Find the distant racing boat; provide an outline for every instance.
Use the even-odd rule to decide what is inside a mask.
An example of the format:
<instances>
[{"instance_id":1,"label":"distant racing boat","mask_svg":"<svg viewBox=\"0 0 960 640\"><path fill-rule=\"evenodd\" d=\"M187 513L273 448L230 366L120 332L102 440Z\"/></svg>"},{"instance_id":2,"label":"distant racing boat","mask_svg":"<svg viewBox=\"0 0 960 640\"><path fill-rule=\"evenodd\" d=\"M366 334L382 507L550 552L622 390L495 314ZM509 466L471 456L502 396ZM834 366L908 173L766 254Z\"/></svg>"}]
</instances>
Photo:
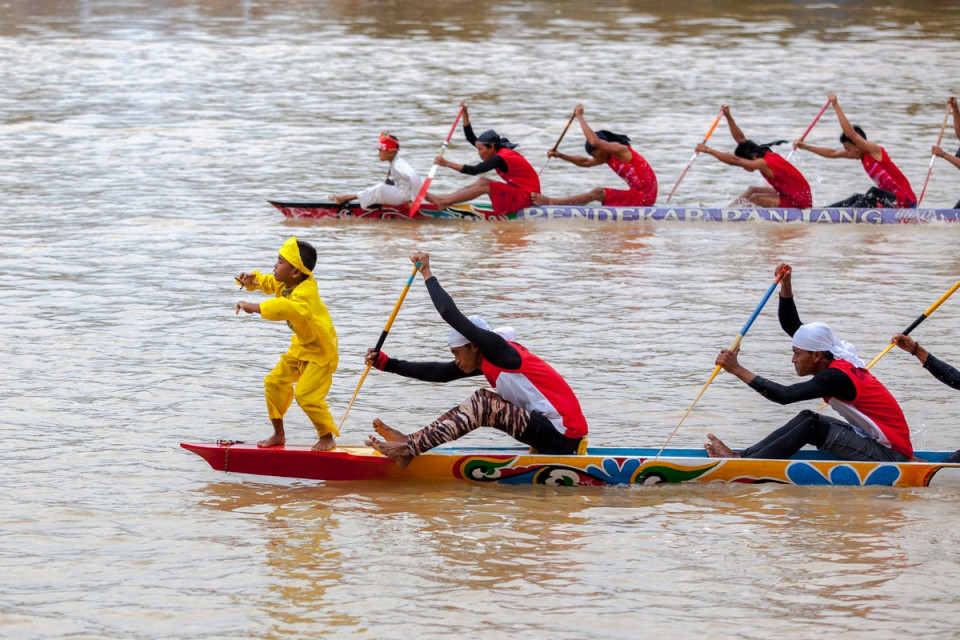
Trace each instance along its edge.
<instances>
[{"instance_id":1,"label":"distant racing boat","mask_svg":"<svg viewBox=\"0 0 960 640\"><path fill-rule=\"evenodd\" d=\"M832 208L796 209L786 208L727 208L658 206L644 207L562 206L531 207L503 216L494 216L489 205L460 204L441 209L425 204L415 214L414 219L507 220L587 220L619 222L672 221L701 222L753 222L847 224L892 224L942 222L960 222L960 209L854 209ZM331 202L295 202L267 201L290 219L298 220L321 219L410 219L409 207L401 205L385 205L363 210L356 202L341 205Z\"/></svg>"}]
</instances>

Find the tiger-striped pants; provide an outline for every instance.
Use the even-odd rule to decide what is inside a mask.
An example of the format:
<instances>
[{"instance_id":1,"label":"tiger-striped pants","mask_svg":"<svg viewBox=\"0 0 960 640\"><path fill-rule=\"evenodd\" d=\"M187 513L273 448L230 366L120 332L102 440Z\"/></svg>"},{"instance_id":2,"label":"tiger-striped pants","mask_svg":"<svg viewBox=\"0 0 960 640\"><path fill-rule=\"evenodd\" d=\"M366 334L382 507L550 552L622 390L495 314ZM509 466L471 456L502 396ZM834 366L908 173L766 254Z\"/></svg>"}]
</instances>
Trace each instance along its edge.
<instances>
[{"instance_id":1,"label":"tiger-striped pants","mask_svg":"<svg viewBox=\"0 0 960 640\"><path fill-rule=\"evenodd\" d=\"M531 413L506 401L498 394L488 389L479 389L464 402L445 413L432 423L408 436L407 445L414 457L440 445L460 438L481 426L488 426L499 430L519 440L528 426Z\"/></svg>"}]
</instances>

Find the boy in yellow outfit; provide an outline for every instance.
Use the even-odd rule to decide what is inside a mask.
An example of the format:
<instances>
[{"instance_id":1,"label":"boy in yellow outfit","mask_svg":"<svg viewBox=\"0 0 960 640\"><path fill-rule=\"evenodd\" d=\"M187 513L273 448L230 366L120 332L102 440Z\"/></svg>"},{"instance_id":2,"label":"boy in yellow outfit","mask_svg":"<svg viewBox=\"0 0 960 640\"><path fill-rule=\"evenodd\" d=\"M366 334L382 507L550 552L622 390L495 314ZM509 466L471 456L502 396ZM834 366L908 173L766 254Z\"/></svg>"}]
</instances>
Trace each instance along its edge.
<instances>
[{"instance_id":1,"label":"boy in yellow outfit","mask_svg":"<svg viewBox=\"0 0 960 640\"><path fill-rule=\"evenodd\" d=\"M262 447L285 445L283 417L294 398L315 426L319 439L311 448L316 451L327 451L335 448L335 438L339 433L325 400L338 364L338 340L328 310L319 296L316 282L312 275L317 259L316 249L308 243L291 236L281 248L271 276L257 271L241 273L236 279L248 291L259 290L276 297L258 304L242 301L237 302L236 312L259 313L263 319L286 321L294 333L289 349L264 381L268 414L275 430L272 436L257 443Z\"/></svg>"}]
</instances>

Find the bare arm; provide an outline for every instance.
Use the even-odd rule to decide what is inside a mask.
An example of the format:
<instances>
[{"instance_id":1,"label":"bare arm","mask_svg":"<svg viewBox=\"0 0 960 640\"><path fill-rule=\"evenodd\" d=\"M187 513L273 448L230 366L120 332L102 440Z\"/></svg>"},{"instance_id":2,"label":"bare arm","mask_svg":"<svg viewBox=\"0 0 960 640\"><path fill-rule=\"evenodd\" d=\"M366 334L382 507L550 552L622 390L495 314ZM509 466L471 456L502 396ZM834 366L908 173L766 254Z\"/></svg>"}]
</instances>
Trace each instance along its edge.
<instances>
[{"instance_id":1,"label":"bare arm","mask_svg":"<svg viewBox=\"0 0 960 640\"><path fill-rule=\"evenodd\" d=\"M840 106L836 95L831 93L827 96L833 106L843 133L849 138L852 143L865 153L869 153L875 160L880 161L882 158L882 152L880 146L866 139L859 135L850 123Z\"/></svg>"},{"instance_id":2,"label":"bare arm","mask_svg":"<svg viewBox=\"0 0 960 640\"><path fill-rule=\"evenodd\" d=\"M599 149L612 155L622 162L628 162L632 159L629 149L624 145L617 143L613 143L600 139L588 124L587 124L583 115L584 111L582 104L578 104L575 108L574 113L578 120L587 142L594 148ZM594 162L593 164L580 166L595 166L603 163L599 162Z\"/></svg>"},{"instance_id":3,"label":"bare arm","mask_svg":"<svg viewBox=\"0 0 960 640\"><path fill-rule=\"evenodd\" d=\"M736 350L731 351L723 348L717 358L715 364L720 366L726 371L732 374L746 384L750 384L757 376L738 363L737 356L740 350L738 345Z\"/></svg>"},{"instance_id":4,"label":"bare arm","mask_svg":"<svg viewBox=\"0 0 960 640\"><path fill-rule=\"evenodd\" d=\"M793 143L793 147L796 149L801 149L809 151L817 155L828 158L850 158L854 157L847 153L845 149L835 149L810 145L802 140L798 140Z\"/></svg>"},{"instance_id":5,"label":"bare arm","mask_svg":"<svg viewBox=\"0 0 960 640\"><path fill-rule=\"evenodd\" d=\"M580 167L591 167L599 165L603 163L595 158L584 156L574 156L551 150L546 154L550 157L555 157Z\"/></svg>"},{"instance_id":6,"label":"bare arm","mask_svg":"<svg viewBox=\"0 0 960 640\"><path fill-rule=\"evenodd\" d=\"M725 117L732 137L738 144L746 140L746 137L734 120L727 104L723 104L721 110Z\"/></svg>"},{"instance_id":7,"label":"bare arm","mask_svg":"<svg viewBox=\"0 0 960 640\"><path fill-rule=\"evenodd\" d=\"M960 159L955 156L945 153L941 147L937 146L932 146L932 154L939 157L944 159L957 168L960 169Z\"/></svg>"},{"instance_id":8,"label":"bare arm","mask_svg":"<svg viewBox=\"0 0 960 640\"><path fill-rule=\"evenodd\" d=\"M759 171L768 177L772 177L773 173L768 164L763 159L749 159L741 158L735 155L719 151L711 148L701 143L697 145L696 150L700 152L708 153L725 164L736 166L752 171Z\"/></svg>"}]
</instances>

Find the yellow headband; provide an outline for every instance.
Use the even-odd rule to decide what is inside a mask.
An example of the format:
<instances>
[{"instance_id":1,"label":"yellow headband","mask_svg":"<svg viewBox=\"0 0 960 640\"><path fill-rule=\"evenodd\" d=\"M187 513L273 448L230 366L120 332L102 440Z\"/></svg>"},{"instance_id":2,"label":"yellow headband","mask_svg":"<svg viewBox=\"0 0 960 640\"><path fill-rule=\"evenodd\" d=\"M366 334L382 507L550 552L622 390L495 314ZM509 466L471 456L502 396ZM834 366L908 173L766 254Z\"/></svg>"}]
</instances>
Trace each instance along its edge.
<instances>
[{"instance_id":1,"label":"yellow headband","mask_svg":"<svg viewBox=\"0 0 960 640\"><path fill-rule=\"evenodd\" d=\"M306 268L303 263L300 254L299 248L295 237L291 237L284 243L279 252L279 255L301 272L308 276L312 276L312 271Z\"/></svg>"}]
</instances>

